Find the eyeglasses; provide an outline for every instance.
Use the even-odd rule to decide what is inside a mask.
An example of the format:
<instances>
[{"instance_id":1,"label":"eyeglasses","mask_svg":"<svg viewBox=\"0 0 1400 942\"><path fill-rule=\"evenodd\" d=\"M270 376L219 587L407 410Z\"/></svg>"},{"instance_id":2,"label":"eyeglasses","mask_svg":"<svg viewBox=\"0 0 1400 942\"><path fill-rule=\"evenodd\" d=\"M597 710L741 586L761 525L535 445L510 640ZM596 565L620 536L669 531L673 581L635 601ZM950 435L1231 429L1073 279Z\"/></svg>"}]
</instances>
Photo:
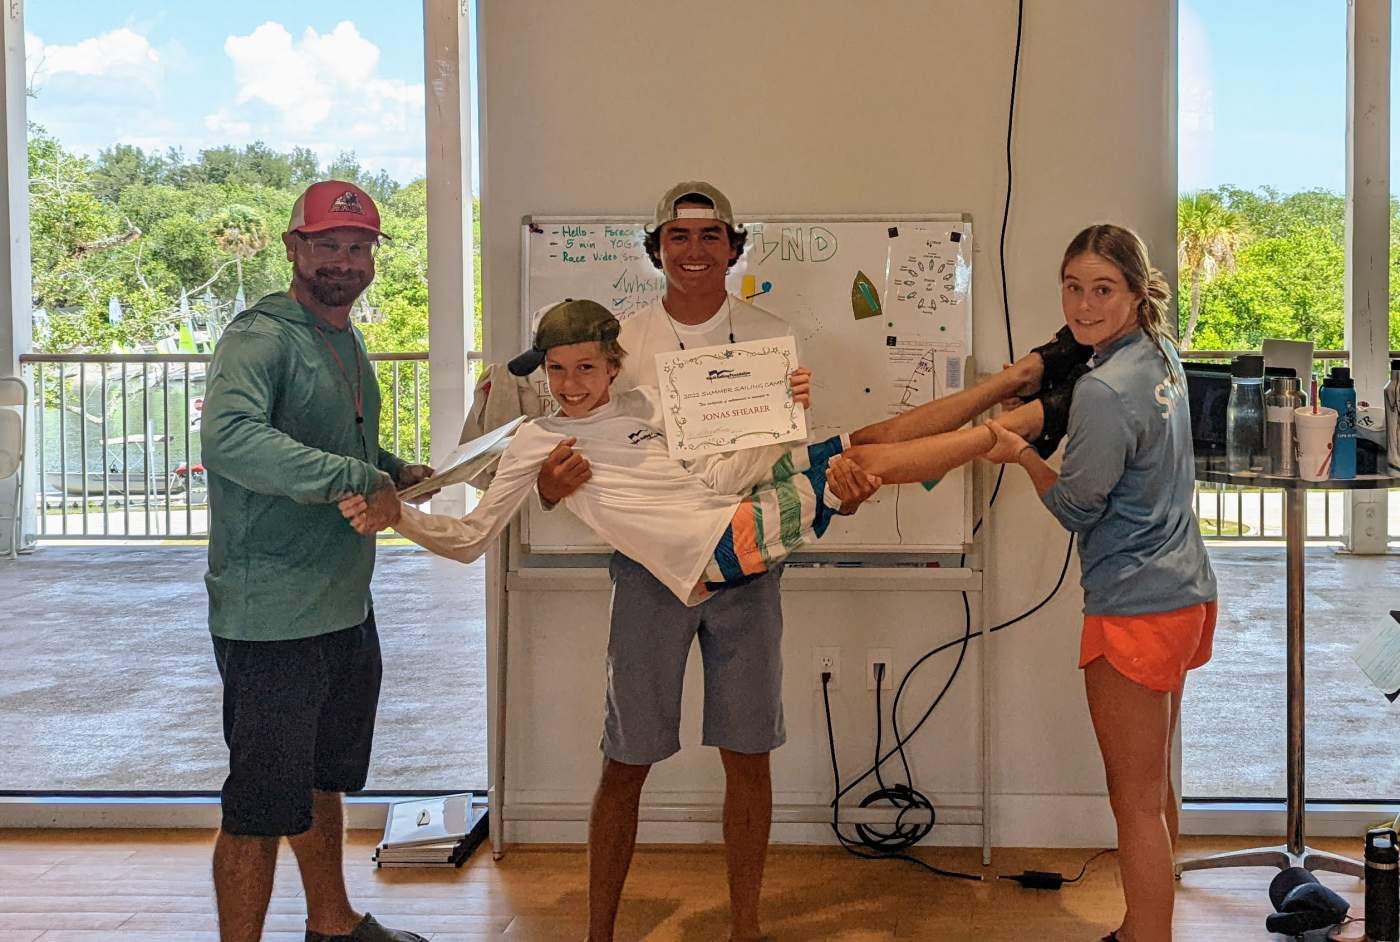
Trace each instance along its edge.
<instances>
[{"instance_id":1,"label":"eyeglasses","mask_svg":"<svg viewBox=\"0 0 1400 942\"><path fill-rule=\"evenodd\" d=\"M295 233L308 247L310 254L313 258L324 260L334 258L345 252L352 261L369 260L375 255L380 245L379 238L343 243L333 239L311 237L299 232Z\"/></svg>"}]
</instances>

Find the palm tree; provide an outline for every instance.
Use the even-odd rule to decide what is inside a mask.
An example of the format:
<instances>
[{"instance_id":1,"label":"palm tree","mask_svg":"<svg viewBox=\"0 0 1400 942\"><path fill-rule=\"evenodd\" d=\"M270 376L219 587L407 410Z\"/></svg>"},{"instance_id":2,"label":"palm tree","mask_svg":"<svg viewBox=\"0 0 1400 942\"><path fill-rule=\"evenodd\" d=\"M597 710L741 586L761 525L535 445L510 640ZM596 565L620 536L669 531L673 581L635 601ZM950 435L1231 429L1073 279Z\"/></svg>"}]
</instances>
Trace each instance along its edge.
<instances>
[{"instance_id":1,"label":"palm tree","mask_svg":"<svg viewBox=\"0 0 1400 942\"><path fill-rule=\"evenodd\" d=\"M242 262L250 259L267 246L269 239L267 226L256 210L243 204L231 204L212 218L208 229L221 251L233 256L236 265L238 292L243 292Z\"/></svg>"},{"instance_id":2,"label":"palm tree","mask_svg":"<svg viewBox=\"0 0 1400 942\"><path fill-rule=\"evenodd\" d=\"M1178 266L1180 275L1189 275L1191 283L1189 320L1181 339L1181 351L1189 350L1198 323L1202 284L1211 281L1220 270L1233 271L1236 263L1235 256L1245 233L1244 219L1224 204L1217 193L1208 190L1180 195L1178 202Z\"/></svg>"}]
</instances>

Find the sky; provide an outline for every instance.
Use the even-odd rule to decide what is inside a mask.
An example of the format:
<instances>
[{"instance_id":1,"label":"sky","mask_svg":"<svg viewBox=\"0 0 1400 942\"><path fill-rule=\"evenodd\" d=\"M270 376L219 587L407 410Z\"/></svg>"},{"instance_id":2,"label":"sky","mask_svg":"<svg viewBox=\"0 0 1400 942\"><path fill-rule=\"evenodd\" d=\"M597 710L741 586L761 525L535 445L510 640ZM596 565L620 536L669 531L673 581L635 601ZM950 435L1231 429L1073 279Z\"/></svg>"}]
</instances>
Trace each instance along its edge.
<instances>
[{"instance_id":1,"label":"sky","mask_svg":"<svg viewBox=\"0 0 1400 942\"><path fill-rule=\"evenodd\" d=\"M43 126L69 148L92 156L119 141L162 153L171 145L193 157L203 148L261 140L278 150L309 146L327 163L342 151L354 151L366 170L384 170L403 183L422 175L425 168L422 4L416 2L372 0L242 0L232 4L179 0L31 0L25 5L26 63L35 96L29 100L30 120Z\"/></svg>"},{"instance_id":2,"label":"sky","mask_svg":"<svg viewBox=\"0 0 1400 942\"><path fill-rule=\"evenodd\" d=\"M1345 183L1346 58L1346 0L1180 0L1179 91L1179 188L1182 192L1226 184L1252 188L1268 185L1286 193L1319 187L1342 193ZM1394 117L1400 94L1395 78L1400 56L1392 53L1391 192L1400 191L1400 121ZM1392 25L1400 21L1399 3L1392 3Z\"/></svg>"},{"instance_id":3,"label":"sky","mask_svg":"<svg viewBox=\"0 0 1400 942\"><path fill-rule=\"evenodd\" d=\"M121 141L159 152L176 145L192 156L204 147L262 141L278 149L307 145L327 163L343 150L354 150L364 167L406 182L421 175L425 168L422 7L411 0L243 0L237 3L191 3L186 0L30 0L25 7L28 68L35 91L29 115L71 149L90 155ZM1179 188L1184 191L1225 184L1290 192L1319 187L1341 193L1345 183L1346 0L1180 0ZM1392 190L1400 190L1400 120L1392 119ZM1400 89L1392 76L1392 100L1400 103Z\"/></svg>"}]
</instances>

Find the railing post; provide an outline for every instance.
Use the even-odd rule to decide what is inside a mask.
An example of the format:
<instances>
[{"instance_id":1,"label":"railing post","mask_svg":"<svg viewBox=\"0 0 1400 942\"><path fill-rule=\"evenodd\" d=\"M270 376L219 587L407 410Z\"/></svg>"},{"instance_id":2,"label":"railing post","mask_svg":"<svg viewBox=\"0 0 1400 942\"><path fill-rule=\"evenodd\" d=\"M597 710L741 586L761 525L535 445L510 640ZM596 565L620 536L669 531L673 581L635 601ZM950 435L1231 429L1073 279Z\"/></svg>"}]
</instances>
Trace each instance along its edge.
<instances>
[{"instance_id":1,"label":"railing post","mask_svg":"<svg viewBox=\"0 0 1400 942\"><path fill-rule=\"evenodd\" d=\"M474 71L468 3L426 0L424 7L428 211L430 450L438 460L447 455L457 444L473 388L467 376L467 353L473 346L474 303L472 237L472 158L471 82ZM434 510L457 515L465 511L464 488L454 486L434 499Z\"/></svg>"},{"instance_id":2,"label":"railing post","mask_svg":"<svg viewBox=\"0 0 1400 942\"><path fill-rule=\"evenodd\" d=\"M0 376L24 376L19 359L32 348L32 289L29 224L28 176L27 81L23 3L13 2L0 5L0 27L3 31L4 56L0 64L0 97L5 109L0 121L0 305ZM41 494L42 487L32 435L24 464L25 494ZM21 510L21 550L31 545L36 538L35 502L26 500ZM19 480L9 479L0 483L0 505L10 506ZM6 527L0 537L0 549L9 552L10 530ZM31 389L31 400L38 400Z\"/></svg>"},{"instance_id":3,"label":"railing post","mask_svg":"<svg viewBox=\"0 0 1400 942\"><path fill-rule=\"evenodd\" d=\"M1391 0L1349 0L1347 7L1347 125L1345 293L1345 334L1358 399L1377 402L1388 375L1390 212L1390 88ZM1383 490L1350 491L1345 496L1344 543L1348 551L1361 555L1387 552L1387 492Z\"/></svg>"}]
</instances>

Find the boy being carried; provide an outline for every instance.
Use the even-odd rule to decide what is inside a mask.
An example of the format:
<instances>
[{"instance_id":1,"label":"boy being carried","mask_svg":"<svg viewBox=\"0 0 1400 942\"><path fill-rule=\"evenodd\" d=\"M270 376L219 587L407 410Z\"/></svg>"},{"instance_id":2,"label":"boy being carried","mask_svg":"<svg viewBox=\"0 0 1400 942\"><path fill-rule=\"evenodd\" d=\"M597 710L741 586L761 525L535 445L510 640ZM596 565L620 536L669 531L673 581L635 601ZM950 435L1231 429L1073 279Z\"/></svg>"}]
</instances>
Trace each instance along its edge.
<instances>
[{"instance_id":1,"label":"boy being carried","mask_svg":"<svg viewBox=\"0 0 1400 942\"><path fill-rule=\"evenodd\" d=\"M556 304L540 318L532 348L510 362L512 372L525 376L543 363L559 412L523 424L502 456L495 477L475 509L464 518L425 513L405 504L396 529L405 537L435 553L464 562L474 561L503 529L532 490L542 463L558 443L568 441L591 463L592 477L563 503L604 540L641 564L688 606L699 604L714 590L769 570L807 540L822 537L835 513L852 512L828 486L828 478L864 474L875 484L915 483L936 478L990 450L997 438L990 428L960 426L1001 401L1034 393L1060 353L1047 345L972 388L864 428L811 445L774 445L704 458L688 465L669 457L658 390L646 386L613 395L610 387L626 354L617 341L620 324L603 306L587 299ZM1069 395L1042 397L1001 416L1001 424L1052 452L1065 426ZM341 500L341 511L360 532L371 532L364 499L357 495Z\"/></svg>"}]
</instances>

